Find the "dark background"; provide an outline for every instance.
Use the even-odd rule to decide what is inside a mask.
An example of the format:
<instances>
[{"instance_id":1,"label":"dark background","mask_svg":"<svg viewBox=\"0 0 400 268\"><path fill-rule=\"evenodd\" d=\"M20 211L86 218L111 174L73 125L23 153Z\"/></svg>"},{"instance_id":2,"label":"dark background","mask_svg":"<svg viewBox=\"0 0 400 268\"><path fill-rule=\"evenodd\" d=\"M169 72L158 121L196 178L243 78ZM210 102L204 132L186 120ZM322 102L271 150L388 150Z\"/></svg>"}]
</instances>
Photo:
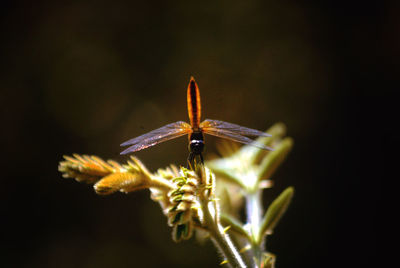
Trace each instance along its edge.
<instances>
[{"instance_id":1,"label":"dark background","mask_svg":"<svg viewBox=\"0 0 400 268\"><path fill-rule=\"evenodd\" d=\"M1 4L1 61L0 88L2 173L1 202L1 262L3 267L200 267L219 267L218 255L210 242L202 245L193 240L175 245L170 238L170 230L158 205L150 200L148 191L102 197L95 194L91 186L62 178L56 167L64 154L81 153L124 161L126 157L119 156L121 142L168 123L187 119L186 88L190 75L195 77L201 90L204 118L219 119L259 129L266 129L276 122L284 122L295 141L295 148L274 178L276 187L265 192L265 201L269 202L288 186L293 185L297 191L292 204L268 242L268 249L278 256L276 267L367 267L375 261L377 246L376 213L382 174L373 172L373 166L381 166L386 156L376 157L390 141L376 137L390 129L380 121L381 101L390 88L376 82L388 73L378 59L382 57L393 63L399 54L399 21L395 6L344 1L253 1L213 1L192 4L187 1L71 1L56 4L51 1L11 1ZM135 154L153 171L170 163L185 164L187 140L181 138ZM217 139L207 138L207 152L214 152Z\"/></svg>"}]
</instances>

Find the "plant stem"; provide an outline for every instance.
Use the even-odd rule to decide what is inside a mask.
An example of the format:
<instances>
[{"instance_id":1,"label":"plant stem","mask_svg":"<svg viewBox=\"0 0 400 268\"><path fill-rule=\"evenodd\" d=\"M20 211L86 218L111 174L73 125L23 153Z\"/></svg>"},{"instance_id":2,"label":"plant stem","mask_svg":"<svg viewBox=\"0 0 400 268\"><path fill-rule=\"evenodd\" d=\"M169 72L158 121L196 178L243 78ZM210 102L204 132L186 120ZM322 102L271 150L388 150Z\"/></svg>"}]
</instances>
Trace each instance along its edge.
<instances>
[{"instance_id":1,"label":"plant stem","mask_svg":"<svg viewBox=\"0 0 400 268\"><path fill-rule=\"evenodd\" d=\"M256 267L260 267L259 266L262 260L262 254L264 250L262 243L258 239L259 230L261 222L262 212L262 207L261 203L262 195L262 190L254 190L256 191L247 192L246 197L246 205L247 223L250 227L250 230L252 239L251 243L252 251L254 255L254 259Z\"/></svg>"},{"instance_id":2,"label":"plant stem","mask_svg":"<svg viewBox=\"0 0 400 268\"><path fill-rule=\"evenodd\" d=\"M219 223L218 219L213 217L210 211L209 204L210 201L206 200L202 202L202 208L204 215L204 224L207 228L213 241L220 250L228 262L228 264L234 267L246 268L247 267L244 262L238 251L233 244L228 235L224 232L223 228Z\"/></svg>"}]
</instances>

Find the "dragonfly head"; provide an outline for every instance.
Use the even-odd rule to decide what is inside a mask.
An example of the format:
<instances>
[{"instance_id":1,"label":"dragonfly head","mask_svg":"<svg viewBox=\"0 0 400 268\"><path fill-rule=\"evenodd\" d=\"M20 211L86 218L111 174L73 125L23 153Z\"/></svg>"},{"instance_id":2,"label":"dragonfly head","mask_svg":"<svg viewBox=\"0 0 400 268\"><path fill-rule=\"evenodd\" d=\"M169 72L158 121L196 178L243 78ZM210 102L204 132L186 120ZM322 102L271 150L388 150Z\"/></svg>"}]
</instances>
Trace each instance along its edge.
<instances>
[{"instance_id":1,"label":"dragonfly head","mask_svg":"<svg viewBox=\"0 0 400 268\"><path fill-rule=\"evenodd\" d=\"M190 139L189 146L189 151L194 154L197 155L201 154L203 152L204 148L204 138L202 132L193 132L190 136L189 141Z\"/></svg>"}]
</instances>

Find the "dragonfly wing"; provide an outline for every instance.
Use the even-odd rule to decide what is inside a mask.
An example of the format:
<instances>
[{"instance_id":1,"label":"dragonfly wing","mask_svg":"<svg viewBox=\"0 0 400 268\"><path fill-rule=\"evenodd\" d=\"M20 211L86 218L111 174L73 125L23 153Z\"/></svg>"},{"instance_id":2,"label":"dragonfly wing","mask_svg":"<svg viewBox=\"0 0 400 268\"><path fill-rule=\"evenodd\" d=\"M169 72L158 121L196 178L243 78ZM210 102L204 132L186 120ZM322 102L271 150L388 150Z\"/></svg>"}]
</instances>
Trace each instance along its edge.
<instances>
[{"instance_id":1,"label":"dragonfly wing","mask_svg":"<svg viewBox=\"0 0 400 268\"><path fill-rule=\"evenodd\" d=\"M209 119L205 119L201 124L200 127L204 129L212 129L217 129L223 131L231 132L233 133L237 133L244 136L252 136L256 137L261 136L266 137L270 137L271 135L261 131L249 128L235 124L223 121Z\"/></svg>"},{"instance_id":2,"label":"dragonfly wing","mask_svg":"<svg viewBox=\"0 0 400 268\"><path fill-rule=\"evenodd\" d=\"M182 136L191 132L191 127L188 123L181 121L169 124L137 137L129 140L120 145L123 146L131 145L130 147L124 150L121 154L125 154L141 150L155 145L162 142Z\"/></svg>"},{"instance_id":3,"label":"dragonfly wing","mask_svg":"<svg viewBox=\"0 0 400 268\"><path fill-rule=\"evenodd\" d=\"M270 136L269 134L256 130L230 123L222 121L214 120L207 119L201 123L201 127L204 133L223 138L238 142L240 143L247 144L266 150L273 150L273 149L249 138L245 136Z\"/></svg>"}]
</instances>

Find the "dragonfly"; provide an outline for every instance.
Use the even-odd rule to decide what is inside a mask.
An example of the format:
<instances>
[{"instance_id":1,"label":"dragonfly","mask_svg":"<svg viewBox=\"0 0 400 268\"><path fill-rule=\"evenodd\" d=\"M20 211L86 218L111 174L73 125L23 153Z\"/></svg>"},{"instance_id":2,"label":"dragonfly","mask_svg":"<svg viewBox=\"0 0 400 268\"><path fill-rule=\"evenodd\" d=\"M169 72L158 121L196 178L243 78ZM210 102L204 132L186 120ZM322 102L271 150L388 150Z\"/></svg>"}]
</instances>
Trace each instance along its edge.
<instances>
[{"instance_id":1,"label":"dragonfly","mask_svg":"<svg viewBox=\"0 0 400 268\"><path fill-rule=\"evenodd\" d=\"M190 124L183 121L179 121L171 123L142 135L131 139L121 144L121 146L130 146L120 153L123 155L142 150L160 143L186 135L188 135L189 143L188 147L189 151L189 155L187 160L189 168L194 166L195 160L198 157L201 163L204 163L202 153L204 149L204 133L244 144L248 144L266 150L273 150L273 149L255 141L248 137L269 137L270 135L264 132L224 121L208 119L201 122L201 107L200 92L197 84L192 75L187 90L187 105Z\"/></svg>"}]
</instances>

